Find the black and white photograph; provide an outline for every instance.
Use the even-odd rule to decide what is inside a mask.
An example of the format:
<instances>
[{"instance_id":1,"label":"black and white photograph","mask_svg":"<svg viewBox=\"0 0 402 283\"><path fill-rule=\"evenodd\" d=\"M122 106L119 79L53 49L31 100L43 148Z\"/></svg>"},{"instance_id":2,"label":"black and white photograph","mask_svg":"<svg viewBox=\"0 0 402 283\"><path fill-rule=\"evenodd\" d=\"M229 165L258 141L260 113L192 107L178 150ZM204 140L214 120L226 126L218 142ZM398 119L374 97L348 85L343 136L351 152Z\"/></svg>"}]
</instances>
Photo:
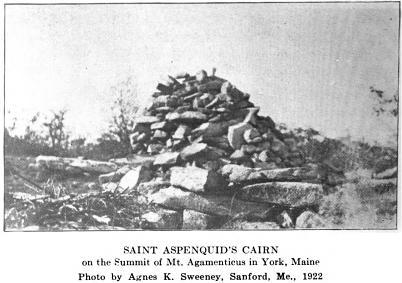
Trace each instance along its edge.
<instances>
[{"instance_id":1,"label":"black and white photograph","mask_svg":"<svg viewBox=\"0 0 402 283\"><path fill-rule=\"evenodd\" d=\"M285 231L302 230L397 230L400 2L283 2L279 3L225 3L15 4L5 5L4 22L4 232L31 232L177 230Z\"/></svg>"}]
</instances>

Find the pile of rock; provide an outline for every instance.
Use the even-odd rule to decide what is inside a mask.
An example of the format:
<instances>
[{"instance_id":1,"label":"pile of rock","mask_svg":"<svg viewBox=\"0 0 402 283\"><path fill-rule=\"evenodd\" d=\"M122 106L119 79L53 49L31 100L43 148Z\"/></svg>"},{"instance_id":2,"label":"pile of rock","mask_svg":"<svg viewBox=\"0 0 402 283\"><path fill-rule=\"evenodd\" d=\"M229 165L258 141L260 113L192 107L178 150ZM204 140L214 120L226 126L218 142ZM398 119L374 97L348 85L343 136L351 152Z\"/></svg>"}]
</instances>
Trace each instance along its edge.
<instances>
[{"instance_id":1,"label":"pile of rock","mask_svg":"<svg viewBox=\"0 0 402 283\"><path fill-rule=\"evenodd\" d=\"M169 78L165 84L159 83L152 103L135 122L131 139L134 158L111 160L118 164L129 165L118 171L100 176L101 183L107 183L108 188L120 193L139 192L149 202L157 205L161 209L146 213L143 217L145 228L166 229L201 229L216 228L239 229L270 229L282 227L290 228L296 225L305 228L297 219L303 211L314 210L319 204L324 192L322 183L326 180L318 165L308 163L299 150L295 140L284 136L275 128L275 124L271 118L258 115L259 110L250 100L250 95L241 91L229 82L216 76L214 70L210 77L203 69L194 76L185 73ZM121 177L120 184L108 182L115 182ZM134 165L139 165L133 169L129 169Z\"/></svg>"},{"instance_id":2,"label":"pile of rock","mask_svg":"<svg viewBox=\"0 0 402 283\"><path fill-rule=\"evenodd\" d=\"M312 164L303 155L297 140L281 133L271 118L258 115L259 110L250 100L250 95L241 91L229 82L215 75L215 69L209 77L204 69L194 76L184 73L174 77L170 76L166 83L159 83L151 104L135 122L130 139L134 155L130 157L112 160L108 163L94 164L108 170L98 177L104 189L120 194L135 194L149 204L150 210L145 212L141 217L144 229L258 229L297 228L316 228L325 226L318 215L314 213L321 201L328 181L328 175L320 164ZM73 169L77 163L81 170L94 170L91 161L74 162L69 159L65 166ZM37 162L48 167L51 163L44 165L43 158Z\"/></svg>"}]
</instances>

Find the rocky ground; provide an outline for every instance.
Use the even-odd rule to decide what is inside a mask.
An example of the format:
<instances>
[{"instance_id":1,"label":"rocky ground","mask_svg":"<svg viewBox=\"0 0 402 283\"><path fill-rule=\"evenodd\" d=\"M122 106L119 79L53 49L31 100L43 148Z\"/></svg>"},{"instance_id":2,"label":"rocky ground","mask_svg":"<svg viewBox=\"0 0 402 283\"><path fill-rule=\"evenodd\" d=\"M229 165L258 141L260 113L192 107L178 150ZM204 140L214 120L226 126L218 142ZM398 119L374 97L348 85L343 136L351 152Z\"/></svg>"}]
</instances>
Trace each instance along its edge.
<instances>
[{"instance_id":1,"label":"rocky ground","mask_svg":"<svg viewBox=\"0 0 402 283\"><path fill-rule=\"evenodd\" d=\"M258 116L259 109L250 100L250 95L239 90L227 80L215 76L215 70L209 77L205 71L200 71L194 76L184 73L173 77L169 76L166 82L158 84L152 103L136 120L132 130L131 141L133 154L125 158L116 159L105 162L75 158L40 156L32 160L9 157L6 166L6 224L8 229L166 229L170 230L187 229L197 230L204 229L266 230L279 229L347 229L396 228L396 168L390 168L378 174L366 171L343 172L332 160L311 154L317 148L326 149L329 140L317 134L281 130L269 116ZM35 184L27 182L27 175L41 183Z\"/></svg>"}]
</instances>

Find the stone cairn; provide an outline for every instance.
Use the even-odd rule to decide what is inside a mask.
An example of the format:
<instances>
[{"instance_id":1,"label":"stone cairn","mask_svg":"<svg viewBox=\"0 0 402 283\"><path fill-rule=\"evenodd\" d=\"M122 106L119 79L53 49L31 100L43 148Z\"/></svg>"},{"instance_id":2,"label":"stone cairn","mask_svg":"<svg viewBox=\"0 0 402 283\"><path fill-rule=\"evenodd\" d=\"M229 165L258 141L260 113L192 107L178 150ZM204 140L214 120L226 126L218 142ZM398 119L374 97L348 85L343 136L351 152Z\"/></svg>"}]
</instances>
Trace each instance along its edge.
<instances>
[{"instance_id":1,"label":"stone cairn","mask_svg":"<svg viewBox=\"0 0 402 283\"><path fill-rule=\"evenodd\" d=\"M187 73L170 76L167 82L158 84L151 105L145 109L143 115L136 118L132 134L130 138L133 151L132 157L111 160L109 173L100 175L99 180L105 190L111 190L115 193L124 194L137 193L151 208L141 216L143 229L264 229L325 227L325 223L315 212L321 202L328 183L328 174L322 172L318 164L311 164L303 155L296 140L280 132L271 118L257 115L260 109L250 102L250 95L239 90L227 80L217 77L214 69L209 77L204 69L193 76Z\"/></svg>"}]
</instances>

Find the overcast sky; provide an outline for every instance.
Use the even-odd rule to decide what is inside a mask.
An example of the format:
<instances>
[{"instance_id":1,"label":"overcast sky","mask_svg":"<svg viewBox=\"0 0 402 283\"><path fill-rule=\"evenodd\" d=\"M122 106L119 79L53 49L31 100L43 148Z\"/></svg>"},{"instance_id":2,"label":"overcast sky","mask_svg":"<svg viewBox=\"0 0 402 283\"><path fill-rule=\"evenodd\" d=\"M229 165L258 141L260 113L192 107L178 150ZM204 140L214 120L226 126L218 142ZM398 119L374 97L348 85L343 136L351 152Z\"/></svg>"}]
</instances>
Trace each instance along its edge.
<instances>
[{"instance_id":1,"label":"overcast sky","mask_svg":"<svg viewBox=\"0 0 402 283\"><path fill-rule=\"evenodd\" d=\"M67 125L72 134L95 138L107 127L112 99L109 88L131 76L135 82L142 101L148 100L160 78L181 71L195 72L200 69L210 70L216 66L218 75L229 80L240 89L251 94L251 100L261 107L261 113L269 115L278 123L282 122L294 126L311 126L332 137L341 136L348 133L357 138L384 140L395 127L373 115L369 87L373 85L391 95L398 91L398 4L325 4L315 4L157 5L93 5L71 6L7 6L6 11L6 110L12 113L6 116L6 124L17 115L21 125L35 113L68 108Z\"/></svg>"}]
</instances>

